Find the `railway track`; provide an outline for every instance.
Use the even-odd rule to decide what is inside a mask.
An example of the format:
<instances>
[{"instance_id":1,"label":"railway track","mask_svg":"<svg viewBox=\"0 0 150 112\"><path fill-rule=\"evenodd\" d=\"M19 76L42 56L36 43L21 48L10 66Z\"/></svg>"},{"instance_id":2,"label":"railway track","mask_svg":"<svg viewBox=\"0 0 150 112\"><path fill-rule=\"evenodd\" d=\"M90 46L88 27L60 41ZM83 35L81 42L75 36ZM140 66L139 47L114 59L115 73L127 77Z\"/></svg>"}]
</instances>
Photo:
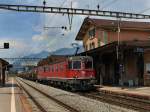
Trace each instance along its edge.
<instances>
[{"instance_id":1,"label":"railway track","mask_svg":"<svg viewBox=\"0 0 150 112\"><path fill-rule=\"evenodd\" d=\"M43 106L40 101L39 103L35 98L38 96L34 97L33 94L33 93L36 94L35 92L37 92L37 93L42 95L42 99L48 99L49 101L49 99L56 103L60 106L64 108L61 110L59 112L63 112L63 110L64 109L64 112L75 112L79 112L79 111L71 107L56 99L50 96L42 91L41 91L38 89L29 84L24 81L17 78L16 80L21 88L27 93L32 100L37 106L41 111L42 112L53 112L53 110L48 110L48 108L43 107ZM33 90L34 91L29 91L29 90ZM56 111L58 112L57 110Z\"/></svg>"},{"instance_id":2,"label":"railway track","mask_svg":"<svg viewBox=\"0 0 150 112\"><path fill-rule=\"evenodd\" d=\"M142 112L150 112L150 102L148 101L142 100L138 100L140 99L129 97L131 98L124 96L114 95L110 93L109 95L108 93L106 94L105 92L101 92L95 91L97 92L83 93L77 93L80 94L82 96L88 97L88 98L97 100L98 101L103 102L107 104L112 104L118 106L118 108L110 107L117 112L117 110L123 112L127 112L120 109L123 108L121 107L125 108ZM67 106L69 105L71 104L66 105L68 104L67 103L65 104L59 100L55 99L55 97L51 97L54 95L49 96L45 91L41 91L39 86L39 88L35 85L37 84L31 85L33 84L27 81L25 81L21 79L20 78L18 82L21 83L22 86L26 85L27 86L40 94L41 94L48 99L50 99L54 101L59 105L66 109L67 111L64 112L79 112L79 109L77 108L72 108L75 106ZM43 112L47 112L43 106L38 102L34 99L34 96L33 99L39 104L36 104L40 106L38 106L42 111ZM29 94L32 95L33 94L33 91L32 94L30 92ZM104 106L106 105L102 105L102 107ZM51 111L49 112L53 112L55 111ZM67 93L63 94L64 95ZM64 111L59 111L62 112ZM28 91L27 89L26 91ZM34 93L35 94L35 91Z\"/></svg>"},{"instance_id":3,"label":"railway track","mask_svg":"<svg viewBox=\"0 0 150 112\"><path fill-rule=\"evenodd\" d=\"M46 112L46 110L39 104L41 103L38 103L30 93L24 88L18 80L16 80L18 85L21 90L25 91L25 92L30 98L38 108L41 112Z\"/></svg>"},{"instance_id":4,"label":"railway track","mask_svg":"<svg viewBox=\"0 0 150 112\"><path fill-rule=\"evenodd\" d=\"M105 102L111 104L117 105L118 106L132 109L142 112L150 112L150 101L146 101L142 99L134 98L120 95L116 95L109 93L102 92L100 91L95 91L97 92L83 93L77 93L80 95L90 98L95 99L99 101Z\"/></svg>"}]
</instances>

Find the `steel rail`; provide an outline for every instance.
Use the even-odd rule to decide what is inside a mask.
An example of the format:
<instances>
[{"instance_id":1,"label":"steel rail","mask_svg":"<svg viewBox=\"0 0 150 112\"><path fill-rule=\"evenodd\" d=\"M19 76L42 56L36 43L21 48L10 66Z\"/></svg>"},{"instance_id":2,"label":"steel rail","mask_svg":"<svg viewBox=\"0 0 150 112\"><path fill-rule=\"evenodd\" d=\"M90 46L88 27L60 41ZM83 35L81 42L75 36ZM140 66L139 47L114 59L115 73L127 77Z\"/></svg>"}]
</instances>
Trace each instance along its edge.
<instances>
[{"instance_id":1,"label":"steel rail","mask_svg":"<svg viewBox=\"0 0 150 112\"><path fill-rule=\"evenodd\" d=\"M77 93L80 95L90 98L95 99L99 101L101 101L112 104L119 105L119 106L128 108L140 111L141 112L149 112L150 110L150 106L148 107L147 108L146 104L149 105L149 103L147 102L142 101L135 99L133 99L125 97L118 96L105 93L99 93L101 92L97 93L99 92L96 92L92 93Z\"/></svg>"},{"instance_id":2,"label":"steel rail","mask_svg":"<svg viewBox=\"0 0 150 112\"><path fill-rule=\"evenodd\" d=\"M22 82L29 86L43 95L52 100L58 104L62 106L71 112L79 112L77 109L73 108L70 106L69 106L66 104L54 98L42 91L34 87L26 82L22 80L21 79Z\"/></svg>"},{"instance_id":3,"label":"steel rail","mask_svg":"<svg viewBox=\"0 0 150 112\"><path fill-rule=\"evenodd\" d=\"M19 87L19 88L24 90L26 92L24 93L28 93L27 94L38 108L41 112L47 112L40 104L40 103L35 100L33 96L32 98L32 96L21 84L18 80L16 80Z\"/></svg>"}]
</instances>

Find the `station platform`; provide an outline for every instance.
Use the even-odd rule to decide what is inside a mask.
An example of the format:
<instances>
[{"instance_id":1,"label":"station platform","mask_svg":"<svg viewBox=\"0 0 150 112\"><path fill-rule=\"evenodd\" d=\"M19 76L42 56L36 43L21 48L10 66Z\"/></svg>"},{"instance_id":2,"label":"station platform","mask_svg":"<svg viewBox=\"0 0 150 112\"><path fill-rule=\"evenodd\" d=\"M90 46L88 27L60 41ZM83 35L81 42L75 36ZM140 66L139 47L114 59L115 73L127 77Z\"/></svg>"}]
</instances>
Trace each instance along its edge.
<instances>
[{"instance_id":1,"label":"station platform","mask_svg":"<svg viewBox=\"0 0 150 112\"><path fill-rule=\"evenodd\" d=\"M109 93L121 95L126 96L134 97L147 100L150 100L150 87L129 87L131 88L123 87L117 87L105 86L101 86L97 89L100 91L107 93L108 92Z\"/></svg>"},{"instance_id":2,"label":"station platform","mask_svg":"<svg viewBox=\"0 0 150 112\"><path fill-rule=\"evenodd\" d=\"M23 95L23 94L19 88L17 84L13 78L10 78L4 87L0 87L0 112L31 112L28 107L30 106L26 104L28 103L27 102Z\"/></svg>"}]
</instances>

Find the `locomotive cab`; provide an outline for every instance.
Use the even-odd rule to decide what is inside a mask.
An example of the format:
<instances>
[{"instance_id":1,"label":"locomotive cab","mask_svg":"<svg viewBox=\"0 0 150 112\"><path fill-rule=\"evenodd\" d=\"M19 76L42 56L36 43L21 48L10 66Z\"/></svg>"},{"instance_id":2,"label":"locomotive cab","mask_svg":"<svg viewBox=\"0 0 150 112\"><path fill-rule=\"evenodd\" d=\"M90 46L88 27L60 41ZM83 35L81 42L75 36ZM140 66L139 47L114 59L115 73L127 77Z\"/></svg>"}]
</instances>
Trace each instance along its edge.
<instances>
[{"instance_id":1,"label":"locomotive cab","mask_svg":"<svg viewBox=\"0 0 150 112\"><path fill-rule=\"evenodd\" d=\"M70 57L68 61L68 76L71 80L72 78L73 83L76 84L76 90L79 85L83 90L86 89L84 90L88 89L87 90L92 87L94 86L92 85L94 85L96 81L95 80L95 70L93 68L93 61L92 57L86 56L77 56L73 57Z\"/></svg>"},{"instance_id":2,"label":"locomotive cab","mask_svg":"<svg viewBox=\"0 0 150 112\"><path fill-rule=\"evenodd\" d=\"M68 63L68 67L71 73L69 74L75 78L81 79L84 78L84 79L87 78L94 78L95 76L95 72L93 68L93 59L91 57L87 56L77 56L79 57L75 56L77 57L72 57L70 58Z\"/></svg>"},{"instance_id":3,"label":"locomotive cab","mask_svg":"<svg viewBox=\"0 0 150 112\"><path fill-rule=\"evenodd\" d=\"M80 70L84 69L82 70L87 69L93 69L93 60L92 59L84 58L85 59L81 58L78 60L73 60L73 59L69 61L69 65L68 63L69 67L69 69L71 69L74 70L72 69L76 70Z\"/></svg>"}]
</instances>

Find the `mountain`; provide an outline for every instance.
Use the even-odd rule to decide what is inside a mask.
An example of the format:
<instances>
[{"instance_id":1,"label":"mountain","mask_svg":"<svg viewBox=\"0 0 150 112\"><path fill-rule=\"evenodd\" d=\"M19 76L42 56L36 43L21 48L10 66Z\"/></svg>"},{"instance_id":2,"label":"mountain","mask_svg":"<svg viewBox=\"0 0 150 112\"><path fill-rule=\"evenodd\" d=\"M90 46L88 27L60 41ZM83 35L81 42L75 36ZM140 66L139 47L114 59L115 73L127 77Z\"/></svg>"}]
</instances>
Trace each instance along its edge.
<instances>
[{"instance_id":1,"label":"mountain","mask_svg":"<svg viewBox=\"0 0 150 112\"><path fill-rule=\"evenodd\" d=\"M31 54L27 56L22 57L25 58L45 58L50 55L73 55L75 53L76 49L77 48L62 48L60 49L59 49L55 51L52 52L44 51L41 52L36 54ZM78 52L78 53L83 52L83 48L81 46Z\"/></svg>"},{"instance_id":2,"label":"mountain","mask_svg":"<svg viewBox=\"0 0 150 112\"><path fill-rule=\"evenodd\" d=\"M42 51L39 53L33 54L27 55L29 56L25 56L22 58L45 58L50 55L50 52L46 51Z\"/></svg>"},{"instance_id":3,"label":"mountain","mask_svg":"<svg viewBox=\"0 0 150 112\"><path fill-rule=\"evenodd\" d=\"M55 51L52 52L44 51L39 52L41 53L31 54L27 56L21 57L24 58L45 58L49 56L50 55L74 55L74 54L76 50L76 48L63 48L59 49ZM26 63L29 61L25 62L27 61L23 61L17 60L19 61L15 61L13 64L12 72L13 71L24 71L25 69L25 67L21 65L23 64L21 63ZM80 47L79 51L77 52L79 53L83 52L83 47ZM36 62L37 64L37 61Z\"/></svg>"}]
</instances>

